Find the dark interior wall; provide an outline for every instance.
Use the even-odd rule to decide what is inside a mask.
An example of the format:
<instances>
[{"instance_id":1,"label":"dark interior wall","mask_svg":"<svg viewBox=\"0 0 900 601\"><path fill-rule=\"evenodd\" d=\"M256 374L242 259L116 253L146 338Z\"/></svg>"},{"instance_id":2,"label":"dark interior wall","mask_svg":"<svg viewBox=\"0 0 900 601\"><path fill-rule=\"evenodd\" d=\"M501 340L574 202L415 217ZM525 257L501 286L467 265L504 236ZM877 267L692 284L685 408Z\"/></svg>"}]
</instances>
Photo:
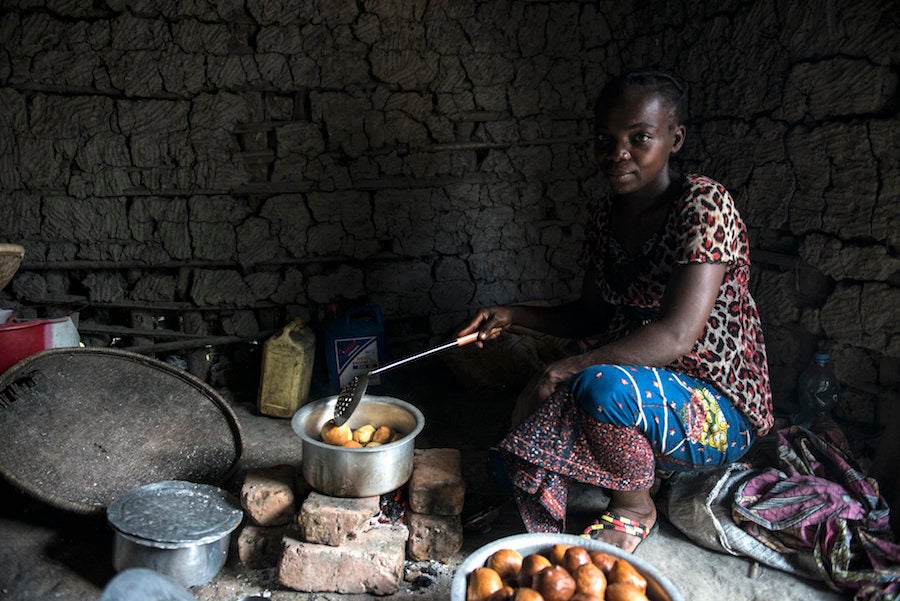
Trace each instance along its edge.
<instances>
[{"instance_id":1,"label":"dark interior wall","mask_svg":"<svg viewBox=\"0 0 900 601\"><path fill-rule=\"evenodd\" d=\"M725 2L427 1L72 2L8 0L0 17L0 238L26 246L24 266L2 295L27 313L80 307L87 343L105 345L117 334L140 346L170 342L168 327L185 335L259 339L295 315L315 317L325 302L358 301L380 304L400 341L446 335L478 305L529 299L560 300L578 294L581 215L602 188L592 169L589 142L591 101L608 75L636 65L662 66L683 78L691 88L688 144L682 153L683 167L714 177L731 189L751 229L756 297L764 317L777 401L789 409L796 377L818 344L832 352L845 389L842 417L874 432L897 402L900 379L898 139L898 26L895 2L835 0L811 3L750 0Z\"/></svg>"}]
</instances>

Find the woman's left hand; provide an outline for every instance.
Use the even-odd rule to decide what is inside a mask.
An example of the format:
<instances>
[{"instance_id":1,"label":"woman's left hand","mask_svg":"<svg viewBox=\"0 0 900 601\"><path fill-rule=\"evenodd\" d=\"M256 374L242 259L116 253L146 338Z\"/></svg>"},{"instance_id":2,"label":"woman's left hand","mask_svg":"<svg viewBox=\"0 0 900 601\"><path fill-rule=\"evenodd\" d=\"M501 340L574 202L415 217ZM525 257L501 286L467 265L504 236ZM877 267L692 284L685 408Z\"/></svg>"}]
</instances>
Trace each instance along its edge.
<instances>
[{"instance_id":1,"label":"woman's left hand","mask_svg":"<svg viewBox=\"0 0 900 601\"><path fill-rule=\"evenodd\" d=\"M540 402L544 401L554 392L559 384L566 381L575 374L590 366L590 360L584 355L576 355L550 364L546 367L537 387L537 395Z\"/></svg>"}]
</instances>

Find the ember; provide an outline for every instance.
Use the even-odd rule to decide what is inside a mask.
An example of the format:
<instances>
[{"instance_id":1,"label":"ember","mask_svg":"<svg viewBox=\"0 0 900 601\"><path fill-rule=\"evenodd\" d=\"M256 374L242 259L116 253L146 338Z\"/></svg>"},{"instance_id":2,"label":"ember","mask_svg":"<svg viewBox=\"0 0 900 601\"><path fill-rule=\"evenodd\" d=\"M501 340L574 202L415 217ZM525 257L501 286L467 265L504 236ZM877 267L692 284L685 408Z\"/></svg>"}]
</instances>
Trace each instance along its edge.
<instances>
[{"instance_id":1,"label":"ember","mask_svg":"<svg viewBox=\"0 0 900 601\"><path fill-rule=\"evenodd\" d=\"M376 519L380 523L387 523L391 524L406 523L406 508L408 504L406 498L405 490L401 488L393 492L382 495L380 501L380 512Z\"/></svg>"}]
</instances>

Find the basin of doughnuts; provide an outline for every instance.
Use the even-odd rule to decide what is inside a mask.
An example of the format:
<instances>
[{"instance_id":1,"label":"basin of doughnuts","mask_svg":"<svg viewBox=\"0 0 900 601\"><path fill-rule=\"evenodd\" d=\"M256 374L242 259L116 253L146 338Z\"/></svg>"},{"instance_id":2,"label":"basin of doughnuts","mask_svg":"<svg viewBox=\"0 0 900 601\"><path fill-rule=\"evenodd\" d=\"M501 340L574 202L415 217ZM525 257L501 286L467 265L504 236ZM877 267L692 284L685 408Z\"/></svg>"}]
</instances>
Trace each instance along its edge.
<instances>
[{"instance_id":1,"label":"basin of doughnuts","mask_svg":"<svg viewBox=\"0 0 900 601\"><path fill-rule=\"evenodd\" d=\"M606 543L569 534L538 533L510 536L485 545L469 556L459 567L451 585L451 601L685 601L668 579L642 559Z\"/></svg>"}]
</instances>

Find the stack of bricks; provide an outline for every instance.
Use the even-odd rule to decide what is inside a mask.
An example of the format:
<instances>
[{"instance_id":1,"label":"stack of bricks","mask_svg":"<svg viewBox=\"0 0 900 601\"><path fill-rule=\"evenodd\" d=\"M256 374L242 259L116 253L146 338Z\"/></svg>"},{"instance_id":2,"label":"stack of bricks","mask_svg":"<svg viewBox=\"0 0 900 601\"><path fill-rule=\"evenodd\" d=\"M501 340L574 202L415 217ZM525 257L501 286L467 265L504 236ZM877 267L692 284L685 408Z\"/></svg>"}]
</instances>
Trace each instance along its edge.
<instances>
[{"instance_id":1,"label":"stack of bricks","mask_svg":"<svg viewBox=\"0 0 900 601\"><path fill-rule=\"evenodd\" d=\"M278 560L281 553L281 538L292 529L296 520L297 494L298 489L297 474L293 467L288 465L279 465L270 468L248 472L241 489L240 500L246 519L238 537L238 557L243 564L254 569L272 567Z\"/></svg>"},{"instance_id":2,"label":"stack of bricks","mask_svg":"<svg viewBox=\"0 0 900 601\"><path fill-rule=\"evenodd\" d=\"M406 543L409 529L403 524L381 524L372 519L380 512L380 497L350 498L336 498L312 492L303 503L298 520L299 531L287 534L282 539L283 547L278 566L279 583L291 589L310 592L367 593L385 595L397 592L403 580Z\"/></svg>"},{"instance_id":3,"label":"stack of bricks","mask_svg":"<svg viewBox=\"0 0 900 601\"><path fill-rule=\"evenodd\" d=\"M254 569L277 567L279 584L298 591L385 595L397 593L403 580L405 560L445 560L460 550L462 545L461 516L465 492L458 451L454 449L414 450L413 472L406 488L408 506L405 512L406 523L384 523L377 519L381 511L381 497L337 498L310 491L291 466L277 466L248 473L241 490L241 503L248 519L238 538L238 557L243 564Z\"/></svg>"},{"instance_id":4,"label":"stack of bricks","mask_svg":"<svg viewBox=\"0 0 900 601\"><path fill-rule=\"evenodd\" d=\"M413 560L443 559L453 555L461 549L463 540L462 513L465 494L465 484L462 476L460 452L455 449L444 448L440 449L415 449L414 454L414 468L408 487L408 508L407 517L410 533L407 549L408 556Z\"/></svg>"}]
</instances>

